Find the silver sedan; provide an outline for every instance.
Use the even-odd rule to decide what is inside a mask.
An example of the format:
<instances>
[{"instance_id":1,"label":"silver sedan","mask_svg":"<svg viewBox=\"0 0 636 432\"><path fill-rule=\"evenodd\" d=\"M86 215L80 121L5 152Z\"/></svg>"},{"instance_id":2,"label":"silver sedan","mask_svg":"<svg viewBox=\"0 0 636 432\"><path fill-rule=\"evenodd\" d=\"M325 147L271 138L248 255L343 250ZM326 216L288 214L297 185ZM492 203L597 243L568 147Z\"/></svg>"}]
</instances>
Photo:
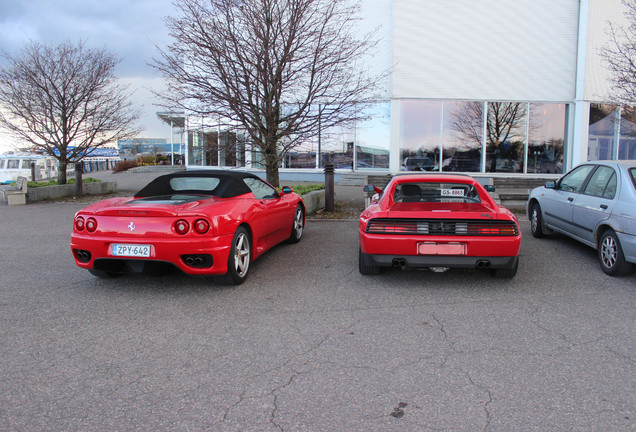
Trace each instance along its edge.
<instances>
[{"instance_id":1,"label":"silver sedan","mask_svg":"<svg viewBox=\"0 0 636 432\"><path fill-rule=\"evenodd\" d=\"M547 182L544 186L533 189L526 204L526 211L531 223L531 231L534 236L540 238L554 231L567 235L597 250L601 267L605 273L614 276L626 275L636 261L636 160L628 161L604 161L588 162L576 167L555 182Z\"/></svg>"}]
</instances>

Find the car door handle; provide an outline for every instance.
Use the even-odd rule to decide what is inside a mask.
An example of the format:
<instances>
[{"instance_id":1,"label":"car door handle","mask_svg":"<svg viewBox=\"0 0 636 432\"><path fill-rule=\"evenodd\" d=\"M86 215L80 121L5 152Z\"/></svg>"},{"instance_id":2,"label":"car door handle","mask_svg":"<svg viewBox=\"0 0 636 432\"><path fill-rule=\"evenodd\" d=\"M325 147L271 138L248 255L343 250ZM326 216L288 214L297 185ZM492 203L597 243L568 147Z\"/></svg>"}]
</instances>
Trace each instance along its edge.
<instances>
[{"instance_id":1,"label":"car door handle","mask_svg":"<svg viewBox=\"0 0 636 432\"><path fill-rule=\"evenodd\" d=\"M570 202L573 202L574 200L574 198L573 197L569 197L566 199Z\"/></svg>"},{"instance_id":2,"label":"car door handle","mask_svg":"<svg viewBox=\"0 0 636 432\"><path fill-rule=\"evenodd\" d=\"M601 204L600 207L601 209L606 210L607 210L608 206L604 204Z\"/></svg>"}]
</instances>

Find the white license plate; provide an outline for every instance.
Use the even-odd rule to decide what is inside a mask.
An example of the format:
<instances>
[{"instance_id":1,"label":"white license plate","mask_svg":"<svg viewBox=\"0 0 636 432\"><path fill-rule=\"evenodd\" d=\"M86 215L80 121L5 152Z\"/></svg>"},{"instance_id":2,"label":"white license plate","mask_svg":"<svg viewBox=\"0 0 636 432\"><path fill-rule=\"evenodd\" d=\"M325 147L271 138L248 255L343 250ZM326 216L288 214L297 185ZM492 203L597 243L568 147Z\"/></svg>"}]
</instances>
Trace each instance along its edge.
<instances>
[{"instance_id":1,"label":"white license plate","mask_svg":"<svg viewBox=\"0 0 636 432\"><path fill-rule=\"evenodd\" d=\"M112 256L140 257L150 257L151 245L137 244L112 244Z\"/></svg>"}]
</instances>

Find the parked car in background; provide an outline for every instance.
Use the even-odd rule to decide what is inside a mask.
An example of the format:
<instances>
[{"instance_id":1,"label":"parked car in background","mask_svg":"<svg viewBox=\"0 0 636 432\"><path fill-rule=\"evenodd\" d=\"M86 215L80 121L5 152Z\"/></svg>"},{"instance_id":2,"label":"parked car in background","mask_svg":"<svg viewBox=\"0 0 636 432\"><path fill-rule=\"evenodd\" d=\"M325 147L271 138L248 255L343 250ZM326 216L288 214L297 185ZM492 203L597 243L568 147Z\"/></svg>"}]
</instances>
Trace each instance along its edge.
<instances>
[{"instance_id":1,"label":"parked car in background","mask_svg":"<svg viewBox=\"0 0 636 432\"><path fill-rule=\"evenodd\" d=\"M518 268L521 233L517 218L512 212L497 204L486 189L475 179L467 175L451 174L407 174L394 176L383 190L370 185L365 186L365 191L375 190L378 194L372 199L372 204L360 215L359 230L359 270L362 275L377 275L382 267L396 267L401 268L420 267L429 268L435 271L444 271L453 268L486 269L497 277L510 278L515 276Z\"/></svg>"},{"instance_id":2,"label":"parked car in background","mask_svg":"<svg viewBox=\"0 0 636 432\"><path fill-rule=\"evenodd\" d=\"M284 241L295 243L301 240L305 219L305 208L302 199L287 186L280 193L272 186L255 175L234 171L210 170L172 173L158 177L131 198L112 198L91 205L76 213L71 238L71 249L77 265L100 277L109 277L128 272L162 273L175 268L192 275L219 275L220 283L241 284L247 277L251 262L275 245Z\"/></svg>"},{"instance_id":3,"label":"parked car in background","mask_svg":"<svg viewBox=\"0 0 636 432\"><path fill-rule=\"evenodd\" d=\"M554 231L567 235L597 250L601 268L607 274L615 276L628 274L636 260L636 161L606 161L588 162L576 167L555 182L547 182L545 186L533 189L526 204L527 215L531 222L531 231L534 236L540 238Z\"/></svg>"}]
</instances>

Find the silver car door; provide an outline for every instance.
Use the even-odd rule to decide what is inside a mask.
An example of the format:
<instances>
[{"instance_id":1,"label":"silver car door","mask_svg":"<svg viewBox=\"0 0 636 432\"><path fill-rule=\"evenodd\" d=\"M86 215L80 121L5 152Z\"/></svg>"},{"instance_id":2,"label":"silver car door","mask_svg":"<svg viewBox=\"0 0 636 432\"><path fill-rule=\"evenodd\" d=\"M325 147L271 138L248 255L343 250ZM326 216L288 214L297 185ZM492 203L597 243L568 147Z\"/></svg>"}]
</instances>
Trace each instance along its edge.
<instances>
[{"instance_id":1,"label":"silver car door","mask_svg":"<svg viewBox=\"0 0 636 432\"><path fill-rule=\"evenodd\" d=\"M546 224L569 233L573 233L573 211L572 204L578 196L588 177L595 167L594 165L582 165L572 170L558 181L554 189L545 194L541 203L543 215Z\"/></svg>"},{"instance_id":2,"label":"silver car door","mask_svg":"<svg viewBox=\"0 0 636 432\"><path fill-rule=\"evenodd\" d=\"M597 226L603 221L609 218L615 203L617 184L617 176L613 168L605 166L599 166L597 170L593 173L581 194L578 195L573 202L573 213L572 234L591 246L594 246L594 232Z\"/></svg>"}]
</instances>

